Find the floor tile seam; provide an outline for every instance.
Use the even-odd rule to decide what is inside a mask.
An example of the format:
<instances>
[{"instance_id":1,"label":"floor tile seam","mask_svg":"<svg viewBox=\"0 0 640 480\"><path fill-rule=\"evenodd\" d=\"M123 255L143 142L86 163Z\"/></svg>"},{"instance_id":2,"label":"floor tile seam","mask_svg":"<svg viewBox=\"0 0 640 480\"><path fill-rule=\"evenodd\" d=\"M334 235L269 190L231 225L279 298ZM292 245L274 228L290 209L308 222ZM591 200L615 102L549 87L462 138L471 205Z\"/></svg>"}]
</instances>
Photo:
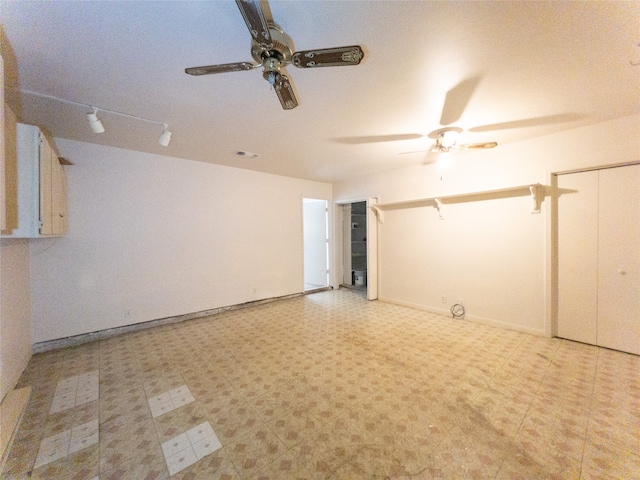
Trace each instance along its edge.
<instances>
[{"instance_id":1,"label":"floor tile seam","mask_svg":"<svg viewBox=\"0 0 640 480\"><path fill-rule=\"evenodd\" d=\"M518 344L511 349L511 353L507 356L504 359L495 370L491 376L487 380L487 384L496 377L496 376L503 368L513 357L525 340L527 338L523 335L518 343Z\"/></svg>"},{"instance_id":2,"label":"floor tile seam","mask_svg":"<svg viewBox=\"0 0 640 480\"><path fill-rule=\"evenodd\" d=\"M592 409L594 401L594 396L596 379L598 371L598 365L600 362L600 358L602 350L598 348L596 359L596 367L594 370L594 376L593 381L591 387L591 396L589 404L589 411L584 433L582 449L582 454L580 460L580 476L582 476L582 470L584 466L584 457L586 450L587 436L588 438L591 421L591 417Z\"/></svg>"},{"instance_id":3,"label":"floor tile seam","mask_svg":"<svg viewBox=\"0 0 640 480\"><path fill-rule=\"evenodd\" d=\"M106 474L109 470L115 469L112 467L103 471L102 464L102 458L104 446L103 444L104 440L102 441L99 440L98 445L99 450L99 454L98 467L100 475ZM160 441L159 437L157 433L157 429L153 418L149 418L151 419L147 420L153 422L154 426L153 430L154 438L155 436L157 446L160 447ZM165 468L166 466L166 460L165 462ZM106 450L104 452L106 455Z\"/></svg>"},{"instance_id":4,"label":"floor tile seam","mask_svg":"<svg viewBox=\"0 0 640 480\"><path fill-rule=\"evenodd\" d=\"M290 450L295 447L288 448L287 446L277 433L264 421L264 427L268 429L275 437L278 441L284 448L283 452L268 462L263 468L266 468L266 466L271 464L279 458L283 456ZM232 454L228 453L229 457L228 457L240 477L244 479L244 475L242 475L241 470L236 464ZM231 442L226 446L224 444L222 445L226 452L230 452L229 448L226 448L236 443L242 439L242 435L241 437ZM222 441L219 442L222 444Z\"/></svg>"},{"instance_id":5,"label":"floor tile seam","mask_svg":"<svg viewBox=\"0 0 640 480\"><path fill-rule=\"evenodd\" d=\"M514 449L515 445L515 440L520 431L525 420L526 419L532 404L536 397L540 389L553 360L557 354L560 347L559 346L555 349L553 357L550 360L545 370L545 372L541 380L539 381L531 400L528 405L516 430L510 442L509 448L505 449L505 454L493 479L497 478L506 460ZM523 337L518 346L514 349L510 358L514 355L520 346L525 341L526 337Z\"/></svg>"}]
</instances>

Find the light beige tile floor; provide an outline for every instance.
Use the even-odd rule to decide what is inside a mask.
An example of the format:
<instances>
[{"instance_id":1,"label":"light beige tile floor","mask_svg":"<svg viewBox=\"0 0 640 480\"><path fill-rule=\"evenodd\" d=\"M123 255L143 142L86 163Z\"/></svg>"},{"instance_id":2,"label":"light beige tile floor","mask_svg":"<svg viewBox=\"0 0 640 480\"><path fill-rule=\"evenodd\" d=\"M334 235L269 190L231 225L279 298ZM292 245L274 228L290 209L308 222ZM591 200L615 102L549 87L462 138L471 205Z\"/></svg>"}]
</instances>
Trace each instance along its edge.
<instances>
[{"instance_id":1,"label":"light beige tile floor","mask_svg":"<svg viewBox=\"0 0 640 480\"><path fill-rule=\"evenodd\" d=\"M340 289L229 312L212 317L137 332L73 348L33 356L18 385L34 388L2 478L109 479L149 479L170 477L162 444L208 422L222 446L176 474L172 478L330 479L535 478L584 479L640 478L640 357L563 340L542 338L364 299L359 292ZM98 442L35 469L43 438L66 438L74 428L98 420ZM99 371L99 399L60 410L60 400L51 411L57 387L71 377L90 378ZM154 418L152 407L168 397L182 400ZM95 441L94 432L87 430L87 443Z\"/></svg>"}]
</instances>

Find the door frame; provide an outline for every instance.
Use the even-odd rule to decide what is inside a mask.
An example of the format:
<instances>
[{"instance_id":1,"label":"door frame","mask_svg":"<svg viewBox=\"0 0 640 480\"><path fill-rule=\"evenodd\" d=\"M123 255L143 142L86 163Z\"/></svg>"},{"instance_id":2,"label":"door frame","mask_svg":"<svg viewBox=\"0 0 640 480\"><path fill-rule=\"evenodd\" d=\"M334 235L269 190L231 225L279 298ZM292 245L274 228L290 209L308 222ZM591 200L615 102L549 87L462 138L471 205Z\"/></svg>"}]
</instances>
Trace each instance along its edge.
<instances>
[{"instance_id":1,"label":"door frame","mask_svg":"<svg viewBox=\"0 0 640 480\"><path fill-rule=\"evenodd\" d=\"M367 300L375 300L378 298L379 276L379 260L378 241L379 229L377 216L370 206L380 201L380 194L373 196L334 201L334 252L333 287L338 289L344 274L344 253L343 244L344 240L343 227L343 206L348 204L366 202L367 208L367 287Z\"/></svg>"}]
</instances>

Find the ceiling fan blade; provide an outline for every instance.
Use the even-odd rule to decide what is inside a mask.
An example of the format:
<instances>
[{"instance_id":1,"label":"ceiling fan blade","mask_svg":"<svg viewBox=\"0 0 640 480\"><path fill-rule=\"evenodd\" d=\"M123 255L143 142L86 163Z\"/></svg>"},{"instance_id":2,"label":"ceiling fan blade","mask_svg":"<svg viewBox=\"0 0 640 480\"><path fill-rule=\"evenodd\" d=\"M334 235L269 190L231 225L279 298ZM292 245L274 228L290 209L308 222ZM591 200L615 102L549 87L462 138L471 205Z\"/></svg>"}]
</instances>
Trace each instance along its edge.
<instances>
[{"instance_id":1,"label":"ceiling fan blade","mask_svg":"<svg viewBox=\"0 0 640 480\"><path fill-rule=\"evenodd\" d=\"M358 45L350 46L302 51L295 52L292 57L291 62L295 66L299 68L304 68L327 67L337 66L358 65L364 56L362 48Z\"/></svg>"},{"instance_id":2,"label":"ceiling fan blade","mask_svg":"<svg viewBox=\"0 0 640 480\"><path fill-rule=\"evenodd\" d=\"M298 103L293 90L293 87L287 76L280 74L273 85L277 95L284 110L290 110L298 106Z\"/></svg>"},{"instance_id":3,"label":"ceiling fan blade","mask_svg":"<svg viewBox=\"0 0 640 480\"><path fill-rule=\"evenodd\" d=\"M565 114L561 114L537 117L526 119L498 123L471 128L467 131L474 132L482 132L520 128L542 126L575 121L583 119L585 115L574 113L567 113Z\"/></svg>"},{"instance_id":4,"label":"ceiling fan blade","mask_svg":"<svg viewBox=\"0 0 640 480\"><path fill-rule=\"evenodd\" d=\"M413 154L423 153L427 153L431 151L429 150L420 150L416 151L400 152L399 153L400 155Z\"/></svg>"},{"instance_id":5,"label":"ceiling fan blade","mask_svg":"<svg viewBox=\"0 0 640 480\"><path fill-rule=\"evenodd\" d=\"M423 164L428 164L435 163L439 158L441 152L439 151L430 150L425 157Z\"/></svg>"},{"instance_id":6,"label":"ceiling fan blade","mask_svg":"<svg viewBox=\"0 0 640 480\"><path fill-rule=\"evenodd\" d=\"M438 150L431 149L429 150L422 150L406 152L400 152L399 154L403 155L410 154L420 154L424 155L424 159L423 164L428 164L436 162L441 152Z\"/></svg>"},{"instance_id":7,"label":"ceiling fan blade","mask_svg":"<svg viewBox=\"0 0 640 480\"><path fill-rule=\"evenodd\" d=\"M462 115L481 78L480 76L476 76L467 79L461 82L447 92L440 121L440 124L446 126L458 121Z\"/></svg>"},{"instance_id":8,"label":"ceiling fan blade","mask_svg":"<svg viewBox=\"0 0 640 480\"><path fill-rule=\"evenodd\" d=\"M273 44L266 16L261 5L261 0L235 0L255 43L259 45L262 49L267 50L272 48Z\"/></svg>"},{"instance_id":9,"label":"ceiling fan blade","mask_svg":"<svg viewBox=\"0 0 640 480\"><path fill-rule=\"evenodd\" d=\"M493 148L497 146L497 142L488 142L486 143L482 143L466 144L456 145L455 148L460 150L471 149L486 149Z\"/></svg>"},{"instance_id":10,"label":"ceiling fan blade","mask_svg":"<svg viewBox=\"0 0 640 480\"><path fill-rule=\"evenodd\" d=\"M186 68L185 73L196 76L214 74L250 70L251 70L259 66L248 62L241 62L237 63L233 63Z\"/></svg>"},{"instance_id":11,"label":"ceiling fan blade","mask_svg":"<svg viewBox=\"0 0 640 480\"><path fill-rule=\"evenodd\" d=\"M388 142L410 140L422 138L422 134L414 133L416 134L402 134L380 135L345 137L336 138L335 141L339 143L348 144L362 144L384 142Z\"/></svg>"}]
</instances>

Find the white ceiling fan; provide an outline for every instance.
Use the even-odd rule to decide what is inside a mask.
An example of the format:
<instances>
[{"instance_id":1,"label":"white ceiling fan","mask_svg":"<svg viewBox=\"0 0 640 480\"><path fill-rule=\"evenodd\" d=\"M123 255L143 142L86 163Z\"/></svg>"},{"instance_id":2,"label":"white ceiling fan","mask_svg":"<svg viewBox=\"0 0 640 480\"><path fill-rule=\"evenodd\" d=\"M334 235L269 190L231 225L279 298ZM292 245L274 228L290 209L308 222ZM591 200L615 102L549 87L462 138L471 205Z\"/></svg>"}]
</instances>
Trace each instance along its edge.
<instances>
[{"instance_id":1,"label":"white ceiling fan","mask_svg":"<svg viewBox=\"0 0 640 480\"><path fill-rule=\"evenodd\" d=\"M364 53L361 47L357 45L294 52L292 39L273 21L267 0L235 0L252 37L251 54L256 63L246 62L232 63L186 68L185 73L196 76L263 68L263 76L273 87L279 99L283 109L288 110L295 108L298 104L291 82L284 69L289 63L299 68L310 68L340 66L358 65L364 57Z\"/></svg>"},{"instance_id":2,"label":"white ceiling fan","mask_svg":"<svg viewBox=\"0 0 640 480\"><path fill-rule=\"evenodd\" d=\"M458 142L459 135L462 131L462 129L455 127L445 127L429 134L430 137L435 134L436 135L436 140L429 151L434 152L445 153L451 150L483 149L495 148L498 145L496 141L482 143L460 144Z\"/></svg>"},{"instance_id":3,"label":"white ceiling fan","mask_svg":"<svg viewBox=\"0 0 640 480\"><path fill-rule=\"evenodd\" d=\"M337 142L351 144L363 144L379 142L404 141L422 138L426 136L434 140L433 144L426 149L402 152L399 154L423 154L427 152L425 163L430 163L436 160L440 154L461 150L482 150L494 148L499 144L495 141L476 143L460 143L460 138L465 130L455 125L460 119L482 77L478 75L463 80L446 93L439 123L441 127L426 135L418 133L348 137L336 138ZM504 122L470 128L465 131L473 133L481 133L569 122L581 119L583 115L572 113L565 113Z\"/></svg>"}]
</instances>

